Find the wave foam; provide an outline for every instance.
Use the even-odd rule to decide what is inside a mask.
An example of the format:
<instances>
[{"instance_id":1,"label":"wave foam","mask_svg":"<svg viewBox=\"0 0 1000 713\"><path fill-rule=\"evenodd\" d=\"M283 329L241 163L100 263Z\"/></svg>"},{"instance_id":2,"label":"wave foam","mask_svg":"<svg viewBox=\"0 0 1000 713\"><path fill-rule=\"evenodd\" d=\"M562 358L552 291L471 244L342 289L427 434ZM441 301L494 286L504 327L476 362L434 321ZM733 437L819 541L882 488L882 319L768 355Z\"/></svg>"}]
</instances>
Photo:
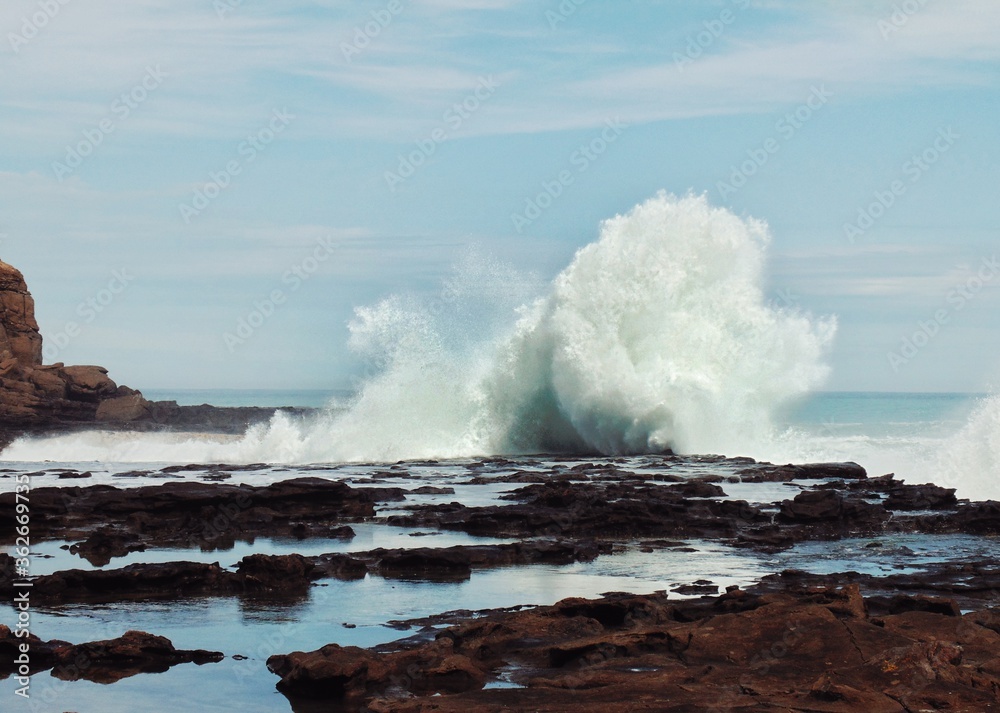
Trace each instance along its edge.
<instances>
[{"instance_id":1,"label":"wave foam","mask_svg":"<svg viewBox=\"0 0 1000 713\"><path fill-rule=\"evenodd\" d=\"M466 266L439 299L428 303L396 296L357 311L349 345L376 368L348 409L305 424L277 415L268 427L252 429L237 442L181 439L135 434L130 448L115 447L93 433L18 442L3 453L5 459L30 460L85 454L98 460L272 462L343 462L561 451L620 454L664 451L745 454L769 435L775 409L821 385L828 371L822 360L837 328L834 319L814 320L795 311L767 305L762 287L768 232L765 224L710 206L704 197L660 194L627 213L603 222L598 240L580 250L542 296L532 299L532 283L494 265Z\"/></svg>"},{"instance_id":2,"label":"wave foam","mask_svg":"<svg viewBox=\"0 0 1000 713\"><path fill-rule=\"evenodd\" d=\"M967 424L959 433L945 442L926 474L933 482L941 486L958 488L958 496L979 500L986 499L1000 499L1000 395L995 395L982 401L971 415Z\"/></svg>"}]
</instances>

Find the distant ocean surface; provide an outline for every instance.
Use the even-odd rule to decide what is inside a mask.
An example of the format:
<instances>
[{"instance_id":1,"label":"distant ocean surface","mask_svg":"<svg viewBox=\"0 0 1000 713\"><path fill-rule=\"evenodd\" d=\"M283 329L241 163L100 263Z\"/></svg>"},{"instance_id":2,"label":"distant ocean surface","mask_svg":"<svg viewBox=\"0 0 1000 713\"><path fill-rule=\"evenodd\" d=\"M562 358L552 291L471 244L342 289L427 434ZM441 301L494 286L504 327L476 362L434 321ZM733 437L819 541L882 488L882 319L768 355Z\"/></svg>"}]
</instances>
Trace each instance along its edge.
<instances>
[{"instance_id":1,"label":"distant ocean surface","mask_svg":"<svg viewBox=\"0 0 1000 713\"><path fill-rule=\"evenodd\" d=\"M951 393L831 392L820 392L810 396L798 404L778 414L778 425L820 433L875 437L898 436L945 436L956 431L965 423L976 404L987 398L987 394ZM175 401L180 405L194 405L207 404L224 407L239 407L243 406L274 407L343 408L352 398L353 392L345 390L148 389L143 392L147 399L158 401Z\"/></svg>"},{"instance_id":2,"label":"distant ocean surface","mask_svg":"<svg viewBox=\"0 0 1000 713\"><path fill-rule=\"evenodd\" d=\"M968 420L975 407L987 398L988 394L950 393L826 392L810 396L783 416L786 427L806 429L823 433L874 437L911 436L944 437L958 431Z\"/></svg>"},{"instance_id":3,"label":"distant ocean surface","mask_svg":"<svg viewBox=\"0 0 1000 713\"><path fill-rule=\"evenodd\" d=\"M324 408L332 404L341 403L350 398L351 394L350 390L249 390L227 389L143 389L143 396L152 401L175 401L181 406L206 404L223 407L240 407L247 406L270 407L297 407Z\"/></svg>"}]
</instances>

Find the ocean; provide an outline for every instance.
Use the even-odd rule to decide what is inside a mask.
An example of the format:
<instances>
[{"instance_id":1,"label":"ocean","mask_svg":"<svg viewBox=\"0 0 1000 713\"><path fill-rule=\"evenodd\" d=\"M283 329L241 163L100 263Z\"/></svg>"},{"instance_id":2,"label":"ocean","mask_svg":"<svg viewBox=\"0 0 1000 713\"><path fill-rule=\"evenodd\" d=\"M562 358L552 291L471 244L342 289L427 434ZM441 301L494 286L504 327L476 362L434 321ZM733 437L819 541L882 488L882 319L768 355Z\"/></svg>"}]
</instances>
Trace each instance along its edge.
<instances>
[{"instance_id":1,"label":"ocean","mask_svg":"<svg viewBox=\"0 0 1000 713\"><path fill-rule=\"evenodd\" d=\"M962 558L997 559L1000 541L995 537L888 534L872 537L802 543L773 555L700 539L685 540L674 550L643 548L641 541L590 562L515 566L477 570L465 582L405 581L370 575L359 581L323 580L295 603L240 597L210 597L33 607L32 631L42 637L81 642L115 637L132 628L168 637L177 647L220 650L228 657L219 665L179 665L162 674L134 676L109 686L85 681L63 681L42 673L32 677L33 710L169 711L180 710L255 712L329 710L325 702L312 708L290 703L274 689L277 678L266 672L265 662L271 654L313 650L328 644L369 647L417 634L421 625L397 623L448 611L551 604L568 597L596 597L605 592L671 591L671 597L684 598L677 587L708 579L720 588L751 585L766 575L793 567L819 574L851 570L876 575L919 571L928 564ZM231 471L226 482L262 485L299 477L323 477L362 487L367 483L384 483L384 465L369 463L307 465L325 460L315 449L328 441L329 453L336 453L337 420L352 412L342 405L308 424L280 418L243 436L226 438L201 434L158 434L84 433L18 442L4 452L4 473L31 472L32 487L112 485L121 488L163 484L168 479L198 483L207 472L158 472L167 463L267 462L255 468ZM972 394L926 394L818 393L775 418L773 443L760 443L761 453L797 450L809 460L834 459L919 465L921 459L959 447L995 409L995 402ZM116 558L110 566L176 561L215 562L232 569L247 554L315 554L426 546L487 545L509 540L392 526L384 520L408 506L460 502L467 506L503 504L502 495L523 486L519 483L471 484L482 464L467 456L436 460L410 460L398 466L407 479L389 481L408 490L407 503L383 503L375 521L351 523L357 535L350 541L326 538L251 537L200 548L154 548ZM726 496L765 506L816 483L737 483L740 464L694 458L669 464L670 473L683 477L723 475ZM243 405L282 402L313 406L327 392L229 392L165 393L162 397ZM32 574L42 575L70 568L95 569L94 565L68 553L69 540L32 543ZM613 462L616 468L637 472L662 471L666 465L661 457L637 455L606 458L581 455L576 460L561 458L560 469L588 462ZM524 455L490 466L491 476L522 471L552 472L553 459ZM964 470L956 484L966 497L986 497L991 493ZM17 679L0 680L0 696L13 696ZM945 472L931 478L897 467L909 480L943 480ZM60 478L65 468L91 473L86 480ZM416 494L422 486L448 486L442 493ZM0 607L6 621L17 616L11 604ZM994 474L987 466L979 480L993 482Z\"/></svg>"},{"instance_id":2,"label":"ocean","mask_svg":"<svg viewBox=\"0 0 1000 713\"><path fill-rule=\"evenodd\" d=\"M820 392L776 412L768 429L758 429L759 438L740 450L717 449L688 455L744 456L775 463L853 461L865 466L872 475L894 474L909 482L932 482L957 489L959 496L974 499L1000 498L1000 479L997 472L998 399L982 394L940 393ZM339 443L344 422L351 424L361 395L332 390L150 390L150 398L174 400L181 404L285 407L302 406L324 409L315 417L304 420L288 418L279 412L270 424L252 427L244 436L190 433L131 433L96 431L18 440L0 455L2 462L25 468L57 465L109 472L146 465L201 463L270 463L278 467L298 464L382 463L419 459L463 459L499 454L471 448L464 452L438 452L425 448L408 455L394 444L357 439L352 443ZM246 475L251 483L263 476L259 473Z\"/></svg>"},{"instance_id":3,"label":"ocean","mask_svg":"<svg viewBox=\"0 0 1000 713\"><path fill-rule=\"evenodd\" d=\"M323 408L333 403L347 401L353 394L347 389L308 390L224 389L145 389L142 394L151 401L174 401L183 406L207 404L220 407L240 407L245 406L268 407L290 407Z\"/></svg>"},{"instance_id":4,"label":"ocean","mask_svg":"<svg viewBox=\"0 0 1000 713\"><path fill-rule=\"evenodd\" d=\"M602 223L599 239L580 249L568 266L551 281L539 280L491 260L472 257L458 263L438 294L425 297L397 294L356 310L347 346L367 369L351 391L147 391L147 397L193 404L326 407L317 417L302 419L282 414L236 438L206 434L93 432L20 440L3 451L0 460L25 462L172 463L380 463L425 459L450 460L497 455L562 454L630 456L665 452L743 456L773 462L856 461L875 474L894 473L902 479L955 487L962 498L1000 498L1000 397L975 394L822 393L832 369L826 361L837 334L837 319L770 302L765 296L768 226L710 206L704 196L675 197L662 193L631 211Z\"/></svg>"}]
</instances>

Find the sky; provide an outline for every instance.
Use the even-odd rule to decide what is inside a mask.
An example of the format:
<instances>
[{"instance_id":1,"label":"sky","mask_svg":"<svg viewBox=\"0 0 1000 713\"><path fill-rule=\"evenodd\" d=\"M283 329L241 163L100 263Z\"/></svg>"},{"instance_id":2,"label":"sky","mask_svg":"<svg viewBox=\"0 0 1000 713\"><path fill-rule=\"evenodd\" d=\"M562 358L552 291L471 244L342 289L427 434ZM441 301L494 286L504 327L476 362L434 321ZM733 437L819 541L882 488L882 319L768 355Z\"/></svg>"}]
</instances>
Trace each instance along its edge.
<instances>
[{"instance_id":1,"label":"sky","mask_svg":"<svg viewBox=\"0 0 1000 713\"><path fill-rule=\"evenodd\" d=\"M395 293L436 296L450 272L473 251L546 281L598 234L600 223L658 193L705 194L713 204L769 223L771 235L766 292L776 306L839 319L827 390L983 391L1000 384L1000 131L1000 4L993 0L676 0L282 0L6 0L0 7L0 258L21 269L35 298L48 362L102 364L118 382L138 388L344 389L361 367L346 346L353 310Z\"/></svg>"}]
</instances>

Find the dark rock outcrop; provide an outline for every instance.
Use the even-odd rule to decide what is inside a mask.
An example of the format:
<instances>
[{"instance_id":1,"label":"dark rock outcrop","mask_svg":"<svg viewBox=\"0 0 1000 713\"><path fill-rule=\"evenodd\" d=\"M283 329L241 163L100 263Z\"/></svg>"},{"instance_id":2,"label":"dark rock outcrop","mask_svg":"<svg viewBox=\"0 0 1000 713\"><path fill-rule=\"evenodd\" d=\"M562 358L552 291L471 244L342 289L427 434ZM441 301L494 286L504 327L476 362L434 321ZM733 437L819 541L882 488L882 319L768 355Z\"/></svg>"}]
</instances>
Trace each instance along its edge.
<instances>
[{"instance_id":1,"label":"dark rock outcrop","mask_svg":"<svg viewBox=\"0 0 1000 713\"><path fill-rule=\"evenodd\" d=\"M238 563L236 573L225 569L217 563L176 562L132 564L118 569L96 570L62 570L52 574L32 578L32 600L41 603L51 603L171 600L194 597L238 596L248 595L279 600L304 596L311 582L329 574L326 569L320 569L310 560L300 555L271 555L255 554L246 557ZM12 585L0 583L0 593L8 597L14 593Z\"/></svg>"},{"instance_id":2,"label":"dark rock outcrop","mask_svg":"<svg viewBox=\"0 0 1000 713\"><path fill-rule=\"evenodd\" d=\"M818 521L834 521L841 520L850 522L856 526L861 525L868 527L880 524L888 519L889 515L884 506L869 503L858 497L845 496L833 490L814 490L801 492L792 501L785 501L781 504L780 519L790 523L814 523Z\"/></svg>"},{"instance_id":3,"label":"dark rock outcrop","mask_svg":"<svg viewBox=\"0 0 1000 713\"><path fill-rule=\"evenodd\" d=\"M224 658L223 653L201 650L177 650L167 638L136 631L129 631L119 638L73 645L60 640L44 641L33 635L25 639L19 638L6 626L0 624L0 675L15 673L20 645L27 642L30 648L30 672L35 673L51 669L53 677L68 681L84 680L105 684L112 683L142 673L161 673L175 665L192 662L199 665L218 662Z\"/></svg>"},{"instance_id":4,"label":"dark rock outcrop","mask_svg":"<svg viewBox=\"0 0 1000 713\"><path fill-rule=\"evenodd\" d=\"M566 564L592 561L602 554L608 554L613 550L610 544L591 541L533 541L496 545L466 545L443 548L378 549L363 553L357 553L353 556L367 562L370 569L387 578L402 579L443 580L447 581L469 579L474 567L484 568L533 564Z\"/></svg>"},{"instance_id":5,"label":"dark rock outcrop","mask_svg":"<svg viewBox=\"0 0 1000 713\"><path fill-rule=\"evenodd\" d=\"M838 479L851 480L864 480L868 477L865 468L853 462L844 463L822 463L797 465L791 464L777 466L769 464L761 464L741 470L739 474L743 482L788 482L794 480Z\"/></svg>"},{"instance_id":6,"label":"dark rock outcrop","mask_svg":"<svg viewBox=\"0 0 1000 713\"><path fill-rule=\"evenodd\" d=\"M32 492L32 535L37 541L57 536L62 539L93 538L98 531L96 545L108 545L102 552L117 557L126 542L151 546L179 545L215 548L242 536L305 534L297 527L305 521L312 527L311 534L321 536L326 532L343 533L333 529L345 520L354 521L374 516L376 502L404 500L404 490L397 488L353 488L341 482L315 478L298 478L261 487L191 482L170 482L162 485L123 489L105 485L35 488ZM0 493L0 542L13 531L15 493Z\"/></svg>"},{"instance_id":7,"label":"dark rock outcrop","mask_svg":"<svg viewBox=\"0 0 1000 713\"><path fill-rule=\"evenodd\" d=\"M20 271L0 260L0 427L27 427L57 424L63 422L96 421L100 415L109 420L130 420L140 415L141 406L145 401L139 392L118 385L108 377L108 370L98 366L66 366L62 364L43 365L42 339L34 312L34 302Z\"/></svg>"},{"instance_id":8,"label":"dark rock outcrop","mask_svg":"<svg viewBox=\"0 0 1000 713\"><path fill-rule=\"evenodd\" d=\"M851 713L858 711L995 710L1000 689L1000 640L993 611L980 611L960 617L946 602L877 617L869 614L857 584L839 588L794 589L760 594L733 588L722 596L686 602L669 601L665 595L640 596L613 594L598 600L569 599L549 607L477 617L438 633L434 641L366 649L328 645L316 651L272 656L266 664L281 679L278 688L292 699L319 698L341 710L459 713L476 710L580 711L587 713L650 710L675 711L770 710ZM484 688L485 682L502 678L509 685Z\"/></svg>"},{"instance_id":9,"label":"dark rock outcrop","mask_svg":"<svg viewBox=\"0 0 1000 713\"><path fill-rule=\"evenodd\" d=\"M885 507L891 510L911 511L945 509L954 508L958 503L954 488L945 488L931 484L899 486L894 487L888 491L888 496L884 502Z\"/></svg>"},{"instance_id":10,"label":"dark rock outcrop","mask_svg":"<svg viewBox=\"0 0 1000 713\"><path fill-rule=\"evenodd\" d=\"M114 558L125 556L133 552L141 552L147 550L147 546L135 533L121 532L109 527L103 527L96 530L82 542L76 543L67 547L70 553L81 556L93 565L99 567L106 565Z\"/></svg>"},{"instance_id":11,"label":"dark rock outcrop","mask_svg":"<svg viewBox=\"0 0 1000 713\"><path fill-rule=\"evenodd\" d=\"M115 383L108 375L108 370L99 366L65 366L62 362L44 366L42 337L35 316L35 305L21 272L0 260L0 447L7 446L16 436L99 426L110 429L126 428L139 430L196 428L200 430L228 433L242 433L249 425L268 421L278 409L253 407L221 408L208 405L180 406L174 401L150 402L138 391ZM297 417L312 414L316 409L282 409Z\"/></svg>"},{"instance_id":12,"label":"dark rock outcrop","mask_svg":"<svg viewBox=\"0 0 1000 713\"><path fill-rule=\"evenodd\" d=\"M32 578L32 599L37 602L52 604L146 600L167 600L190 597L250 596L280 600L305 596L312 582L325 578L348 580L363 579L370 571L389 579L435 581L468 580L473 569L532 564L565 564L590 561L613 550L608 543L531 541L513 544L457 546L447 548L379 549L353 554L334 553L308 557L297 554L281 555L254 554L246 556L237 564L235 572L222 568L218 563L174 562L133 564L117 569L95 570L68 569ZM16 593L12 578L0 579L0 596L11 597ZM0 568L6 565L0 558Z\"/></svg>"}]
</instances>

